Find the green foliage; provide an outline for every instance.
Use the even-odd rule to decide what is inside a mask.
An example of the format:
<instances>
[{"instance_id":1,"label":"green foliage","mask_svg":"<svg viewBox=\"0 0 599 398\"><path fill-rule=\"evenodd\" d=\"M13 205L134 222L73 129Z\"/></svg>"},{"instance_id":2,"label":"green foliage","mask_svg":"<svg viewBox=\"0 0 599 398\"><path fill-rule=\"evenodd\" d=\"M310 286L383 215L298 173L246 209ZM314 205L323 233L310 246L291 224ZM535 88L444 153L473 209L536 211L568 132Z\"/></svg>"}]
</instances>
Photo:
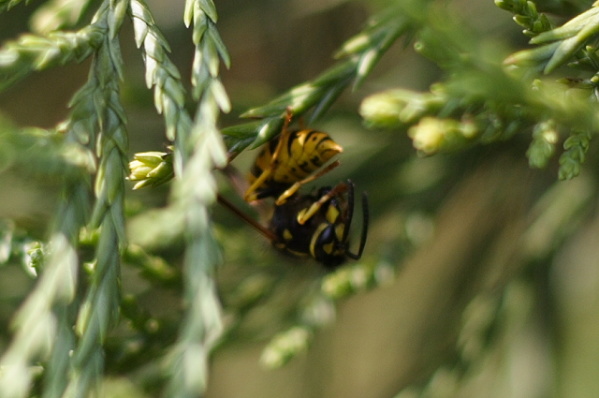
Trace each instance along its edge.
<instances>
[{"instance_id":1,"label":"green foliage","mask_svg":"<svg viewBox=\"0 0 599 398\"><path fill-rule=\"evenodd\" d=\"M372 18L362 32L347 41L337 53L338 62L311 81L294 87L263 106L250 109L240 116L251 118L260 118L260 122L252 122L222 129L229 151L236 154L250 145L255 148L270 140L280 131L285 115L289 109L294 116L301 116L310 109L314 108L309 120L313 121L323 114L346 88L353 83L355 87L361 84L385 52L399 37L412 31L417 20L408 18L409 13L421 7L406 1L407 5L399 3Z\"/></svg>"},{"instance_id":2,"label":"green foliage","mask_svg":"<svg viewBox=\"0 0 599 398\"><path fill-rule=\"evenodd\" d=\"M130 6L135 36L136 45L142 49L142 54L145 60L146 72L145 76L147 88L154 87L154 102L157 112L164 115L166 127L166 135L171 141L180 132L190 129L191 120L184 107L185 103L185 90L182 84L180 74L177 68L168 57L170 47L158 29L149 10L143 1L132 1Z\"/></svg>"},{"instance_id":3,"label":"green foliage","mask_svg":"<svg viewBox=\"0 0 599 398\"><path fill-rule=\"evenodd\" d=\"M585 162L586 154L590 146L591 133L587 131L573 131L564 143L564 152L560 157L559 161L560 165L559 174L559 179L570 179L580 174L581 165Z\"/></svg>"},{"instance_id":4,"label":"green foliage","mask_svg":"<svg viewBox=\"0 0 599 398\"><path fill-rule=\"evenodd\" d=\"M185 92L177 68L167 59L168 45L159 31L148 8L140 1L108 1L101 4L90 24L77 32L51 32L44 36L25 35L13 42L7 42L1 51L2 90L32 72L92 57L89 79L71 101L71 116L53 133L42 134L7 126L2 129L2 141L14 147L16 153L45 139L53 150L35 156L31 162L22 157L6 158L3 168L19 166L33 171L45 162L53 164L45 173L64 176L64 198L55 229L48 243L49 250L39 282L13 321L15 330L13 342L3 356L2 395L8 397L27 396L33 380L31 364L38 361L45 363L43 378L43 397L86 396L99 387L104 371L104 347L119 318L119 305L128 304L126 314L132 317L131 305L121 301L120 282L121 253L131 253L126 244L124 203L128 142L125 112L120 101L120 82L123 78L119 36L122 23L129 12L134 23L136 43L143 49L148 87L154 87L157 111L164 114L169 139L177 138L175 150L183 155L183 172L208 180L214 165L204 160L207 152L221 165L226 156L215 126L218 108L213 105L225 98L222 89L217 98L203 94L208 86L213 92L216 83L206 84L200 80L208 65L199 62L193 84L197 86L196 97L203 96L198 117L202 121L194 123L184 108ZM207 341L194 337L218 334L218 306L211 280L214 266L219 262L218 246L210 234L210 226L205 218L214 194L206 196L206 185L195 185L203 187L203 193L179 188L177 199L181 211L189 216L189 269L185 280L194 282L186 290L193 307L181 333L182 341L172 350L205 363L210 347ZM148 274L164 283L173 278L168 268L151 257L138 255L126 258L141 265ZM169 396L195 396L204 389L205 374L198 372L199 380L173 381ZM94 254L91 259L83 259L77 254L82 230L96 231L95 238L86 242ZM198 34L198 55L211 62L210 81L217 79L218 71L213 68L213 52L205 52L205 43ZM175 359L173 377L191 374ZM89 274L80 288L78 283L84 262L89 264ZM197 258L206 259L206 265L198 268ZM92 172L95 177L94 190L90 191ZM203 11L192 4L196 15ZM200 355L190 347L198 345ZM212 307L205 302L212 297ZM197 308L199 303L206 313ZM96 158L90 162L92 152Z\"/></svg>"},{"instance_id":5,"label":"green foliage","mask_svg":"<svg viewBox=\"0 0 599 398\"><path fill-rule=\"evenodd\" d=\"M508 11L514 14L513 20L525 29L522 33L528 36L532 37L551 29L552 25L546 15L537 11L537 7L534 2L525 0L495 0L495 4L499 7Z\"/></svg>"},{"instance_id":6,"label":"green foliage","mask_svg":"<svg viewBox=\"0 0 599 398\"><path fill-rule=\"evenodd\" d=\"M52 131L36 128L18 128L7 120L0 118L0 156L1 160L0 171L13 167L26 168L37 173L49 175L64 175L71 176L81 173L88 173L96 169L92 153L79 145L69 142L65 142L61 131Z\"/></svg>"},{"instance_id":7,"label":"green foliage","mask_svg":"<svg viewBox=\"0 0 599 398\"><path fill-rule=\"evenodd\" d=\"M93 23L77 32L51 32L46 36L24 35L15 41L6 43L0 52L0 90L3 90L34 71L38 71L72 62L80 62L90 56L101 44L104 35L103 26Z\"/></svg>"},{"instance_id":8,"label":"green foliage","mask_svg":"<svg viewBox=\"0 0 599 398\"><path fill-rule=\"evenodd\" d=\"M140 385L136 392L178 398L203 396L207 390L210 355L218 348L246 340L268 341L260 359L265 367L278 368L309 349L319 329L333 322L338 302L395 279L405 258L432 235L429 217L456 177L470 166L448 167L445 158L428 164L435 172L422 172L411 152L395 144L410 139L417 155L431 157L459 152L472 156L481 147L508 142L535 170L554 166L561 181L585 174L584 162L594 157L592 139L598 124L595 102L599 81L599 7L594 6L558 26L541 11L540 1L498 0L494 4L512 14L533 48L510 50L497 39L481 38L465 19L444 3L428 1L389 1L370 17L363 28L339 47L332 64L317 75L240 114L251 120L220 129L219 117L233 108L221 77L221 66L236 65L217 29L218 13L213 0L186 0L183 20L194 48L188 83L170 55L171 45L157 24L152 9L142 0L69 1L53 0L40 4L31 17L32 32L6 42L0 48L0 92L6 92L33 73L89 60L88 80L74 93L66 119L51 128L19 127L3 115L0 119L0 172L47 178L58 183L61 200L41 241L38 233L10 219L0 221L0 270L17 264L36 280L12 318L10 339L0 358L0 397L96 397L107 383L106 373L130 378ZM277 136L288 112L309 124L320 123L346 90L360 98L359 112L374 141L384 134L386 142L364 166L354 168L357 177L390 189L378 191L377 211L387 211L387 228L377 234L382 250L327 274L314 268L289 271L280 259L265 261L271 255L235 235L234 228L215 226L213 205L220 191L215 174L245 150L259 147ZM515 292L496 281L465 301L449 366L440 366L418 378L429 381L399 394L429 396L444 382L456 386L502 337L501 324L513 314ZM169 149L139 152L129 161L130 125L122 94L127 67L120 46L131 21L134 42L142 58L147 89L152 92L154 109L162 118ZM518 254L528 262L550 257L554 248L562 244L589 199L582 187L578 199L567 202L565 190L553 195L526 220L528 229ZM374 93L367 82L378 79L374 68L401 38L441 71L441 77L426 91L393 86ZM132 188L155 188L172 180L165 210L145 210L131 216L127 179L136 183ZM124 276L134 270L146 290L173 303L165 315L144 303L143 295L128 287ZM21 1L0 0L0 13L11 12ZM269 312L268 322L251 322L259 311ZM130 231L148 232L149 240ZM393 162L392 173L382 168ZM224 247L228 267L222 265Z\"/></svg>"},{"instance_id":9,"label":"green foliage","mask_svg":"<svg viewBox=\"0 0 599 398\"><path fill-rule=\"evenodd\" d=\"M552 156L555 152L555 145L558 138L558 134L552 121L549 121L545 123L539 123L534 127L532 135L533 139L527 152L527 156L531 167L542 168L546 166Z\"/></svg>"},{"instance_id":10,"label":"green foliage","mask_svg":"<svg viewBox=\"0 0 599 398\"><path fill-rule=\"evenodd\" d=\"M435 84L429 93L391 90L366 98L362 104L361 113L368 125L375 127L410 127L409 134L416 148L426 154L458 149L477 143L488 143L504 140L528 131L532 136L531 146L527 154L532 167L544 167L554 153L554 145L561 141L566 145L569 130L585 131L587 145L582 145L575 156L568 150L560 160L559 178L570 178L579 172L590 137L597 124L590 100L596 87L592 77L587 79L565 79L558 83L548 81L544 75L569 62L572 68L592 70L592 76L597 72L598 64L593 61L596 54L593 44L598 24L594 20L597 8L592 8L553 30L546 16L538 12L534 1L498 1L496 5L515 14L515 21L526 28L524 34L532 36L531 43L539 47L510 54L501 59L500 44L477 39L475 33L468 33L458 22L441 24L435 22L436 12L428 14L429 22L417 38L416 49L432 60L449 73L446 80ZM487 48L498 48L491 54Z\"/></svg>"},{"instance_id":11,"label":"green foliage","mask_svg":"<svg viewBox=\"0 0 599 398\"><path fill-rule=\"evenodd\" d=\"M1 1L0 2L0 12L2 12L6 10L8 10L15 6L21 2L21 0L3 0ZM29 3L27 2L29 1L25 1L25 4Z\"/></svg>"},{"instance_id":12,"label":"green foliage","mask_svg":"<svg viewBox=\"0 0 599 398\"><path fill-rule=\"evenodd\" d=\"M223 330L222 318L214 278L216 268L223 260L211 226L209 207L216 199L216 184L213 173L215 167L224 167L227 159L224 145L217 126L218 114L229 110L228 98L219 79L219 55L228 63L228 57L216 29L216 11L211 0L186 0L185 19L187 25L192 24L195 49L192 74L193 95L198 104L191 129L177 133L174 155L179 164L178 171L180 178L173 187L175 204L182 212L186 221L186 248L183 264L184 297L187 308L180 327L179 337L170 351L168 365L171 376L166 389L166 397L196 397L206 390L208 375L208 358Z\"/></svg>"}]
</instances>

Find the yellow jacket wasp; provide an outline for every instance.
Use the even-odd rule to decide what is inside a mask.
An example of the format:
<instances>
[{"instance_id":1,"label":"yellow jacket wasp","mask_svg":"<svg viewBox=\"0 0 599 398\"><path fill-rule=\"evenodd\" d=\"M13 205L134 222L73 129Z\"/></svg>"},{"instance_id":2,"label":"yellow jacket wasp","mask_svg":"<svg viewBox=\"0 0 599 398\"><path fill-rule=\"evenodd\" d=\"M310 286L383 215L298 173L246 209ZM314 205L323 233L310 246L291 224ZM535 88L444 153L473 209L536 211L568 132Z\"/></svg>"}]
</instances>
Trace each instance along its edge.
<instances>
[{"instance_id":1,"label":"yellow jacket wasp","mask_svg":"<svg viewBox=\"0 0 599 398\"><path fill-rule=\"evenodd\" d=\"M328 268L336 267L348 258L357 259L361 257L366 242L369 218L367 196L363 194L362 204L363 222L361 237L357 252L350 252L349 247L349 233L354 211L354 184L349 180L338 184L334 187L322 187L314 194L302 194L298 191L303 185L318 178L339 165L338 160L322 168L328 161L343 150L327 133L311 129L302 128L295 130L288 129L293 115L289 109L280 135L263 146L252 166L248 178L249 185L243 196L248 203L269 197L275 198L271 219L267 227L250 218L225 199L219 195L219 201L251 225L271 241L274 247L286 253L298 256L310 256Z\"/></svg>"}]
</instances>

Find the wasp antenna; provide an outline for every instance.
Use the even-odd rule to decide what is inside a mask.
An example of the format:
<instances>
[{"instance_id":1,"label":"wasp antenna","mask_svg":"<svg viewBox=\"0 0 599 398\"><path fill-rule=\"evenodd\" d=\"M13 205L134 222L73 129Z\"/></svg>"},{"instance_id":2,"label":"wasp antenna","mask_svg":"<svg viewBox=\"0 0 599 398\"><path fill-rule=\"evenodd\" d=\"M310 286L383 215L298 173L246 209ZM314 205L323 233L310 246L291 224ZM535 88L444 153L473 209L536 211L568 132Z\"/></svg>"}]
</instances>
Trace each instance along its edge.
<instances>
[{"instance_id":1,"label":"wasp antenna","mask_svg":"<svg viewBox=\"0 0 599 398\"><path fill-rule=\"evenodd\" d=\"M284 125L283 129L286 129L291 122L293 118L293 109L291 106L287 106L286 108Z\"/></svg>"},{"instance_id":2,"label":"wasp antenna","mask_svg":"<svg viewBox=\"0 0 599 398\"><path fill-rule=\"evenodd\" d=\"M359 248L357 253L347 252L346 255L351 258L357 260L361 258L366 243L368 230L369 220L369 216L368 197L366 192L362 192L362 204L363 222ZM352 194L352 200L353 198L353 192Z\"/></svg>"},{"instance_id":3,"label":"wasp antenna","mask_svg":"<svg viewBox=\"0 0 599 398\"><path fill-rule=\"evenodd\" d=\"M347 206L347 214L346 218L347 220L341 241L342 242L347 242L348 237L353 216L354 206L354 189L355 187L351 179L348 179L344 184L347 188L348 193Z\"/></svg>"},{"instance_id":4,"label":"wasp antenna","mask_svg":"<svg viewBox=\"0 0 599 398\"><path fill-rule=\"evenodd\" d=\"M229 180L236 193L243 197L245 191L249 188L249 184L246 178L240 172L237 168L230 164L228 164L220 170Z\"/></svg>"}]
</instances>

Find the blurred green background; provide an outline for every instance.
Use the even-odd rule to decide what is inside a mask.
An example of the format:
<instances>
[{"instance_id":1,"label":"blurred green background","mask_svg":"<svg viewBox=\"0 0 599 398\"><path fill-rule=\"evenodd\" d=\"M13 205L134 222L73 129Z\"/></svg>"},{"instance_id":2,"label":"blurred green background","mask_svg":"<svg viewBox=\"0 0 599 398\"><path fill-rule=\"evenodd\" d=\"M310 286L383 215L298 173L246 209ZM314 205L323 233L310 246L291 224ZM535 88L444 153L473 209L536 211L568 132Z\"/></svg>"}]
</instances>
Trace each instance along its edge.
<instances>
[{"instance_id":1,"label":"blurred green background","mask_svg":"<svg viewBox=\"0 0 599 398\"><path fill-rule=\"evenodd\" d=\"M224 263L217 275L227 323L233 328L214 355L207 397L268 398L351 397L522 397L595 397L599 387L599 265L596 147L591 150L585 172L570 182L556 182L556 161L543 170L531 170L524 155L530 139L516 136L509 141L431 157L418 157L404 131L366 130L357 112L361 100L370 93L395 87L426 91L443 73L401 40L392 47L363 86L352 92L346 92L314 127L328 132L343 146L342 165L315 185L328 184L351 177L359 189L369 192L371 227L364 259L346 266L352 278L360 278L361 264L373 268L377 285L338 302L337 312L325 305L313 307L326 325L315 334L310 347L281 369L269 370L259 363L265 345L274 334L294 325L323 280L332 279L315 264L278 255L256 232L222 209L214 208L215 225L223 248ZM215 2L220 16L218 28L231 54L232 66L221 75L234 109L220 120L222 127L241 122L236 116L248 108L265 103L283 91L312 78L333 64L332 54L363 26L369 15L385 5L386 1L227 0ZM88 62L35 74L0 94L0 112L18 124L49 128L67 116L69 99L87 78ZM56 206L60 181L44 180L16 169L0 170L0 219L9 218L35 235L43 238ZM131 27L126 25L121 39L125 60L124 101L129 121L130 151L165 150L163 119L154 112L151 92L145 88L142 60L134 45ZM177 231L162 209L168 201L168 186L129 194L130 240L176 264L182 249ZM514 50L527 41L509 15L489 1L463 0L451 2L451 8L478 34ZM148 3L172 48L171 56L185 77L189 76L193 51L190 35L181 22L184 2L155 0ZM1 348L7 344L9 319L33 282L19 267L0 267L0 323L2 330ZM168 291L154 288L132 268L123 267L123 288L153 312L174 316L179 304ZM143 367L110 371L106 396L144 396L139 387L145 376ZM28 7L21 6L0 16L0 39L8 40L27 30ZM234 164L246 171L256 151L241 155ZM224 177L220 185L226 196L235 197ZM245 289L260 291L245 303Z\"/></svg>"}]
</instances>

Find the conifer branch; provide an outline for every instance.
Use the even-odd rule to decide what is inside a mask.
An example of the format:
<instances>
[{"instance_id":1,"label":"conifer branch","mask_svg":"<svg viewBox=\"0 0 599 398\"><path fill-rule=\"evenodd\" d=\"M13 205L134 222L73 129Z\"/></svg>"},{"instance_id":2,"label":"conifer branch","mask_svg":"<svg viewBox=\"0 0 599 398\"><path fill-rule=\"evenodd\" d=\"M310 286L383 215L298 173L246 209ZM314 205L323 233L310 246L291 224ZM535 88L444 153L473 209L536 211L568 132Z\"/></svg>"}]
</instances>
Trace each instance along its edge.
<instances>
[{"instance_id":1,"label":"conifer branch","mask_svg":"<svg viewBox=\"0 0 599 398\"><path fill-rule=\"evenodd\" d=\"M229 102L218 76L220 57L228 65L228 56L216 29L216 10L211 0L186 0L185 21L187 25L193 22L193 40L196 47L192 74L193 96L199 102L191 130L181 131L176 135L174 156L180 165L181 172L174 186L175 204L186 217L186 248L184 260L184 295L187 306L178 339L170 353L168 365L170 377L165 396L171 398L190 398L200 396L205 392L208 375L208 358L223 329L220 307L214 279L215 268L222 262L219 246L214 236L208 211L216 196L216 184L213 174L216 167L223 167L227 161L226 151L217 126L217 119L220 112L229 110Z\"/></svg>"},{"instance_id":2,"label":"conifer branch","mask_svg":"<svg viewBox=\"0 0 599 398\"><path fill-rule=\"evenodd\" d=\"M102 26L98 23L93 23L76 32L67 32L59 31L50 33L46 36L40 36L29 34L22 35L19 39L6 43L0 50L0 91L4 90L18 81L35 71L39 71L60 65L64 65L73 62L80 62L88 57L98 48L102 41L105 33Z\"/></svg>"},{"instance_id":3,"label":"conifer branch","mask_svg":"<svg viewBox=\"0 0 599 398\"><path fill-rule=\"evenodd\" d=\"M342 59L311 81L292 88L265 105L248 110L240 116L251 118L263 118L258 121L241 124L222 129L230 153L237 154L248 146L255 148L263 144L278 134L288 110L298 117L314 107L310 122L324 113L345 89L353 83L354 87L360 85L370 73L378 61L386 51L399 37L412 31L419 23L418 13L414 13L415 6L409 2L409 4L390 7L379 15L373 17L363 31L346 42L335 56Z\"/></svg>"},{"instance_id":4,"label":"conifer branch","mask_svg":"<svg viewBox=\"0 0 599 398\"><path fill-rule=\"evenodd\" d=\"M124 0L111 2L106 18L108 32L112 32L105 39L94 59L92 71L100 102L96 108L99 131L98 156L100 160L95 183L95 195L96 199L90 227L100 229L95 261L88 291L82 302L77 321L76 331L80 339L73 355L73 363L65 396L74 398L88 395L90 391L97 389L103 375L104 359L103 346L109 329L116 324L120 300L120 254L125 246L124 213L124 182L126 171L127 138L124 112L119 99L119 83L122 76L121 69L122 64L118 39L115 35L123 21L128 2Z\"/></svg>"},{"instance_id":5,"label":"conifer branch","mask_svg":"<svg viewBox=\"0 0 599 398\"><path fill-rule=\"evenodd\" d=\"M74 381L68 378L68 370L72 366L70 352L79 352L72 326L79 302L76 295L78 275L80 264L77 252L80 231L89 221L90 191L90 178L88 173L82 173L66 180L64 191L66 200L62 203L57 216L58 224L49 241L47 258L37 286L29 296L14 319L15 335L8 349L0 359L0 363L4 370L0 384L0 395L9 398L27 397L33 374L30 366L33 361L48 359L47 369L44 375L44 398L62 397L64 392L86 394L87 385L75 392L73 388L68 391L68 385ZM95 148L97 126L101 125L99 112L103 103L98 81L105 69L91 71L89 81L75 96L71 104L73 108L70 118L63 127L66 141L90 150ZM103 37L111 30L110 24L118 21L112 9L102 4L94 19L93 29ZM88 44L82 47L91 48L98 46L96 34L88 37L93 47ZM79 371L90 374L89 367L82 366ZM94 367L96 377L101 369Z\"/></svg>"},{"instance_id":6,"label":"conifer branch","mask_svg":"<svg viewBox=\"0 0 599 398\"><path fill-rule=\"evenodd\" d=\"M155 107L159 114L163 114L165 121L167 138L172 142L178 134L183 134L191 128L191 119L184 107L185 103L185 90L181 82L181 77L177 68L169 58L170 47L160 32L149 9L143 0L130 0L130 10L133 23L136 44L142 51L146 68L146 85L154 90L154 101Z\"/></svg>"}]
</instances>

